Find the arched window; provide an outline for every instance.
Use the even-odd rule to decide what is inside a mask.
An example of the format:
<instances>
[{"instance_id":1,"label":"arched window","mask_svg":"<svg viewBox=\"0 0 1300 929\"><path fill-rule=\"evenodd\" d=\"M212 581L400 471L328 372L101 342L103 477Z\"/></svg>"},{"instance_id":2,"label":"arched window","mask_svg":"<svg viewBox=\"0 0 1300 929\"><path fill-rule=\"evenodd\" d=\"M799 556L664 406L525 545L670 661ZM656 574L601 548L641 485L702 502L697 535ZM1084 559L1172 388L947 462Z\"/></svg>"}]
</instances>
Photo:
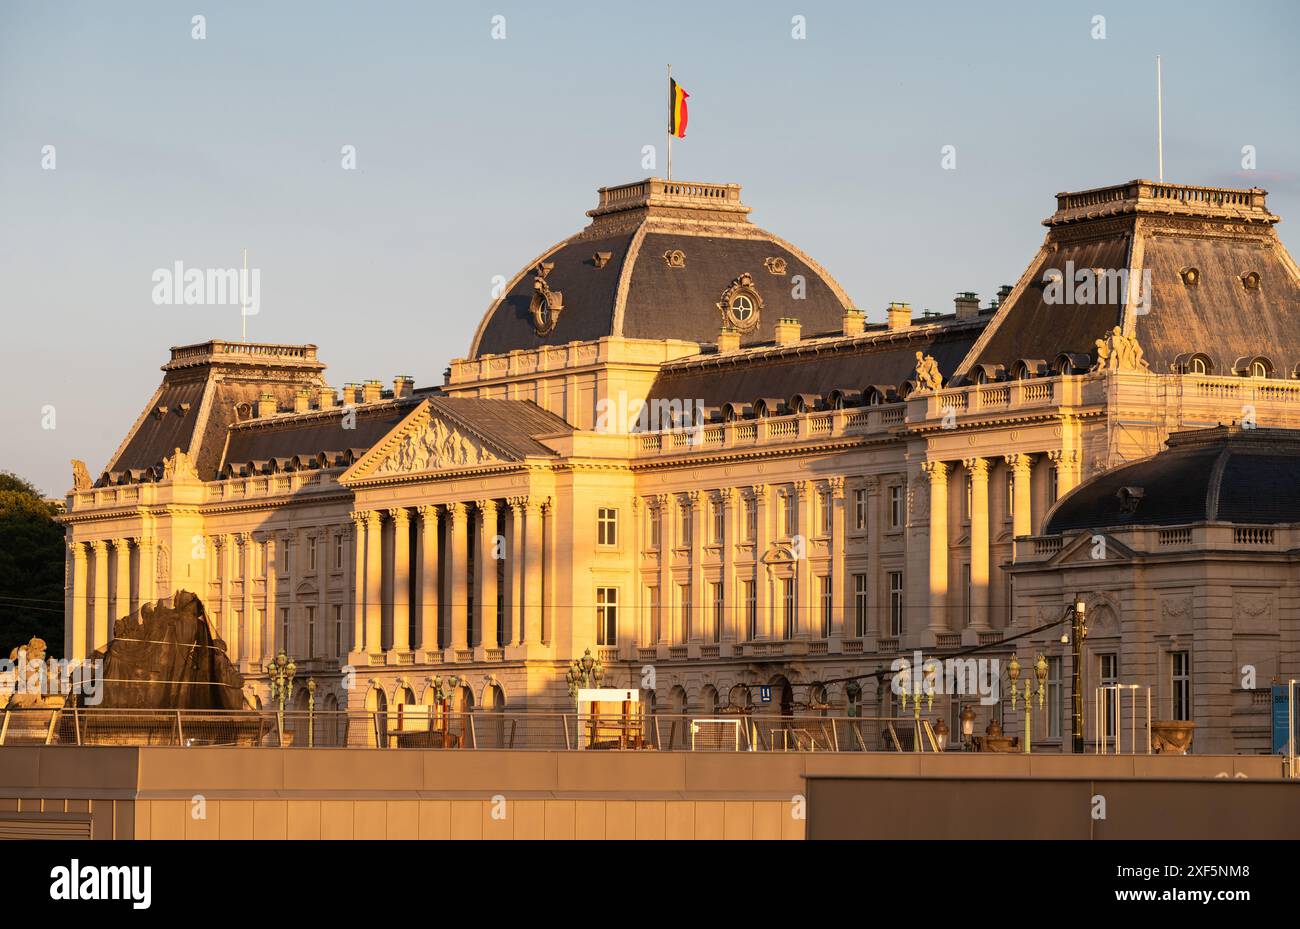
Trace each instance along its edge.
<instances>
[{"instance_id":1,"label":"arched window","mask_svg":"<svg viewBox=\"0 0 1300 929\"><path fill-rule=\"evenodd\" d=\"M1270 370L1266 361L1262 359L1255 359L1250 363L1249 372L1249 376L1255 378L1268 378L1270 375Z\"/></svg>"},{"instance_id":2,"label":"arched window","mask_svg":"<svg viewBox=\"0 0 1300 929\"><path fill-rule=\"evenodd\" d=\"M1189 373L1203 375L1209 375L1209 367L1204 356L1197 355L1192 358L1189 365Z\"/></svg>"}]
</instances>

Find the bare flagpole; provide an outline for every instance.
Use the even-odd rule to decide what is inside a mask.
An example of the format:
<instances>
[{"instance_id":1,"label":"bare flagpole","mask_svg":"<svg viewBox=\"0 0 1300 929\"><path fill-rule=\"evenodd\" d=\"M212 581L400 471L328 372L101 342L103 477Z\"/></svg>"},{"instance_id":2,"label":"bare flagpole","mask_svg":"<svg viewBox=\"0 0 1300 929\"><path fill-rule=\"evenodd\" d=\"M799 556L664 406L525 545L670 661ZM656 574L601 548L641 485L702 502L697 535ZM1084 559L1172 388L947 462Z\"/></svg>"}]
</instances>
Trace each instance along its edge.
<instances>
[{"instance_id":1,"label":"bare flagpole","mask_svg":"<svg viewBox=\"0 0 1300 929\"><path fill-rule=\"evenodd\" d=\"M672 165L672 108L675 102L672 95L671 63L667 64L667 73L669 81L670 97L670 111L667 132L667 179L671 181Z\"/></svg>"},{"instance_id":2,"label":"bare flagpole","mask_svg":"<svg viewBox=\"0 0 1300 929\"><path fill-rule=\"evenodd\" d=\"M247 259L247 248L242 249L243 267L243 275L240 282L241 294L241 299L240 303L241 309L241 341L247 343L247 315L246 308L248 272Z\"/></svg>"},{"instance_id":3,"label":"bare flagpole","mask_svg":"<svg viewBox=\"0 0 1300 929\"><path fill-rule=\"evenodd\" d=\"M1157 122L1158 138L1157 142L1158 154L1158 180L1163 183L1163 113L1162 90L1162 69L1161 56L1157 55Z\"/></svg>"}]
</instances>

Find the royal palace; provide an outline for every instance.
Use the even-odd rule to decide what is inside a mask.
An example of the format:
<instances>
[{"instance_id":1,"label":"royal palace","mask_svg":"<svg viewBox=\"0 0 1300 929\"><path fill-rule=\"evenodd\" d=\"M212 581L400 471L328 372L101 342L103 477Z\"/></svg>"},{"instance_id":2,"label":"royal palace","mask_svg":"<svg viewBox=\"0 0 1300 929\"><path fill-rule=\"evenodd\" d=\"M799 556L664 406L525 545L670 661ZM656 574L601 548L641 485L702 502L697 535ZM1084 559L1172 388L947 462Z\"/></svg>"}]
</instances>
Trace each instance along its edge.
<instances>
[{"instance_id":1,"label":"royal palace","mask_svg":"<svg viewBox=\"0 0 1300 929\"><path fill-rule=\"evenodd\" d=\"M1300 272L1277 235L1264 191L1138 182L1057 195L1042 244L1018 280L987 301L963 292L950 312L918 314L895 302L872 324L816 259L752 223L737 186L652 179L601 189L588 226L525 264L486 311L465 356L451 361L441 385L418 385L408 376L330 386L315 346L216 341L172 348L160 384L105 467L95 473L77 461L67 505L66 642L70 658L92 655L140 603L192 590L245 679L250 706L267 701L267 664L283 649L316 684L316 706L362 709L432 701L433 680L454 678L458 708L537 709L570 705L565 671L588 650L602 662L607 686L642 688L642 704L663 713L712 714L772 696L773 712L897 715L897 694L866 676L913 654L1045 657L1047 705L1034 746L1071 751L1068 687L1074 657L1056 622L1077 600L1087 605L1088 633L1081 652L1089 741L1097 723L1092 694L1105 684L1148 687L1157 719L1193 721L1197 752L1268 752L1270 682L1300 675L1300 430ZM1019 710L974 702L980 731L992 715L1010 730ZM948 695L933 705L956 733L963 700ZM1121 276L1131 287L1068 286L1089 276L1111 282Z\"/></svg>"}]
</instances>

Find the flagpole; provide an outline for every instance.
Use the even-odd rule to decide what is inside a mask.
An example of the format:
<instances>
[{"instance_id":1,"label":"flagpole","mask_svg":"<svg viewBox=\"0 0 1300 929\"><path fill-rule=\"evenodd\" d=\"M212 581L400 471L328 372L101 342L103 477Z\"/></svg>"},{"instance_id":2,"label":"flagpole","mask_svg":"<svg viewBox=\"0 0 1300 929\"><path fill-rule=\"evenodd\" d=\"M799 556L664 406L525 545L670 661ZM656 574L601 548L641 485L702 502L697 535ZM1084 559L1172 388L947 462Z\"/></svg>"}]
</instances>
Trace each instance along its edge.
<instances>
[{"instance_id":1,"label":"flagpole","mask_svg":"<svg viewBox=\"0 0 1300 929\"><path fill-rule=\"evenodd\" d=\"M247 343L247 320L246 305L248 273L247 264L247 248L242 249L243 267L243 276L240 282L241 288L241 299L240 303L241 309L241 342Z\"/></svg>"},{"instance_id":2,"label":"flagpole","mask_svg":"<svg viewBox=\"0 0 1300 929\"><path fill-rule=\"evenodd\" d=\"M674 103L671 94L671 64L667 64L667 73L669 81L670 93L670 111L667 132L667 180L671 180L672 170L672 113L671 109Z\"/></svg>"},{"instance_id":3,"label":"flagpole","mask_svg":"<svg viewBox=\"0 0 1300 929\"><path fill-rule=\"evenodd\" d=\"M1157 55L1157 110L1158 146L1158 180L1163 183L1163 116L1162 93L1162 71L1161 56Z\"/></svg>"}]
</instances>

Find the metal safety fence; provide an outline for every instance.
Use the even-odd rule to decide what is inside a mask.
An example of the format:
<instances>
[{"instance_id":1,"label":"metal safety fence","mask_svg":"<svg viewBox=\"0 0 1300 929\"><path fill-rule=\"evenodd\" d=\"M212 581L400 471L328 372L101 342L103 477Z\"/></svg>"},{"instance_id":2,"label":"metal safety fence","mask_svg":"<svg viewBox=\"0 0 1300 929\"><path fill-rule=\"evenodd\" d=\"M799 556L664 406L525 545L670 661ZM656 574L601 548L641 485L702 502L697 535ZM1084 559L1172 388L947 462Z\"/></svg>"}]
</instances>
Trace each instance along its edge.
<instances>
[{"instance_id":1,"label":"metal safety fence","mask_svg":"<svg viewBox=\"0 0 1300 929\"><path fill-rule=\"evenodd\" d=\"M851 717L742 714L703 716L660 714L634 715L479 711L456 713L413 703L377 711L359 710L244 710L240 711L82 708L9 708L0 716L0 747L25 745L64 746L115 745L412 749L735 751L766 752L911 752L940 750L928 720L909 717Z\"/></svg>"}]
</instances>

